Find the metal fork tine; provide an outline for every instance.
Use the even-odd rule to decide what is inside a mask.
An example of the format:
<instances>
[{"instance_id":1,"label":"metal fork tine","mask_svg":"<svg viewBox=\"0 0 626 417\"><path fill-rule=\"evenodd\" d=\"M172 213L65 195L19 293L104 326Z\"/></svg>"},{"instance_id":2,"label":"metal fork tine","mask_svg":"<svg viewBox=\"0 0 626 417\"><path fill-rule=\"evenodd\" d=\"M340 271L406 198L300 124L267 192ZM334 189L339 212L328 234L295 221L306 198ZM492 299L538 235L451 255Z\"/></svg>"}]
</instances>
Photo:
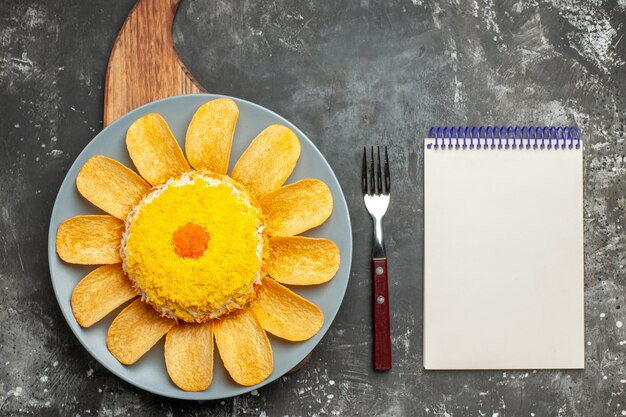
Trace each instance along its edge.
<instances>
[{"instance_id":1,"label":"metal fork tine","mask_svg":"<svg viewBox=\"0 0 626 417\"><path fill-rule=\"evenodd\" d=\"M371 146L371 156L370 177L370 186L369 193L374 195L375 191L375 173L374 168L375 170L374 157L373 146Z\"/></svg>"},{"instance_id":2,"label":"metal fork tine","mask_svg":"<svg viewBox=\"0 0 626 417\"><path fill-rule=\"evenodd\" d=\"M377 194L383 194L382 176L381 167L380 150L380 146L377 146Z\"/></svg>"},{"instance_id":3,"label":"metal fork tine","mask_svg":"<svg viewBox=\"0 0 626 417\"><path fill-rule=\"evenodd\" d=\"M367 166L366 147L364 146L363 154L362 171L362 183L361 181L363 195L368 193L368 181Z\"/></svg>"},{"instance_id":4,"label":"metal fork tine","mask_svg":"<svg viewBox=\"0 0 626 417\"><path fill-rule=\"evenodd\" d=\"M387 146L385 146L384 168L385 182L385 193L389 193L390 192L391 184L390 173L388 157Z\"/></svg>"}]
</instances>

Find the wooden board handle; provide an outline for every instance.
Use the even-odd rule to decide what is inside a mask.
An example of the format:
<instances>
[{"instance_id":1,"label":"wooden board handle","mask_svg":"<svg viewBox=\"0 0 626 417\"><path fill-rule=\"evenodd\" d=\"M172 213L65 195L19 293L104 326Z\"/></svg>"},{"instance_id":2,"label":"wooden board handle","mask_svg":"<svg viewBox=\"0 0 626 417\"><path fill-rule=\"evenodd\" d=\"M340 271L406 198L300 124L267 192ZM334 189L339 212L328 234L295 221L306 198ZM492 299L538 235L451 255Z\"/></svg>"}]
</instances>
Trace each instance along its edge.
<instances>
[{"instance_id":1,"label":"wooden board handle","mask_svg":"<svg viewBox=\"0 0 626 417\"><path fill-rule=\"evenodd\" d=\"M181 94L201 93L205 91L187 70L177 55L173 42L172 35L173 22L180 0L139 0L126 19L114 44L109 60L105 83L104 108L104 123L105 127L127 112L142 105L158 99Z\"/></svg>"}]
</instances>

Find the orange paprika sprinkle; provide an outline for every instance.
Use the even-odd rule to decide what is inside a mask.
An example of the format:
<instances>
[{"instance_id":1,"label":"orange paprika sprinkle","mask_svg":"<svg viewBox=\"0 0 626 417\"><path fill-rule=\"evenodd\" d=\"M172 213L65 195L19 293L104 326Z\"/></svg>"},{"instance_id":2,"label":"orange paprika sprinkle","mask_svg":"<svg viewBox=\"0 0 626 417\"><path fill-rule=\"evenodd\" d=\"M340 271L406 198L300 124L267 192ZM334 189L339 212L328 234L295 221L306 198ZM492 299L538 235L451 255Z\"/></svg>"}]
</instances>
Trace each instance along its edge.
<instances>
[{"instance_id":1,"label":"orange paprika sprinkle","mask_svg":"<svg viewBox=\"0 0 626 417\"><path fill-rule=\"evenodd\" d=\"M210 237L209 233L202 227L196 224L190 222L185 225L178 228L173 235L173 243L176 254L180 257L197 259L206 251Z\"/></svg>"}]
</instances>

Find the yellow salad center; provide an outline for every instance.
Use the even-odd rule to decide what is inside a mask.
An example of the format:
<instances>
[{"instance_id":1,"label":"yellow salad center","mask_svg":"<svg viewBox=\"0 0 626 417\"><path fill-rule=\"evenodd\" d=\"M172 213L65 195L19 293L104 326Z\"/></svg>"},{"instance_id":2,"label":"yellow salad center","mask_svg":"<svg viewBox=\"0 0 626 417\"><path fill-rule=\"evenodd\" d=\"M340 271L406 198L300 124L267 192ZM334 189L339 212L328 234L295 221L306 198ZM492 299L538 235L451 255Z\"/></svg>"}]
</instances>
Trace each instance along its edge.
<instances>
[{"instance_id":1,"label":"yellow salad center","mask_svg":"<svg viewBox=\"0 0 626 417\"><path fill-rule=\"evenodd\" d=\"M128 216L121 250L124 269L136 288L140 290L142 297L164 315L186 321L202 321L220 316L232 310L240 308L254 296L255 285L260 284L264 241L264 222L260 209L242 187L231 179L220 175L196 172L185 174L181 177L156 188L141 201Z\"/></svg>"}]
</instances>

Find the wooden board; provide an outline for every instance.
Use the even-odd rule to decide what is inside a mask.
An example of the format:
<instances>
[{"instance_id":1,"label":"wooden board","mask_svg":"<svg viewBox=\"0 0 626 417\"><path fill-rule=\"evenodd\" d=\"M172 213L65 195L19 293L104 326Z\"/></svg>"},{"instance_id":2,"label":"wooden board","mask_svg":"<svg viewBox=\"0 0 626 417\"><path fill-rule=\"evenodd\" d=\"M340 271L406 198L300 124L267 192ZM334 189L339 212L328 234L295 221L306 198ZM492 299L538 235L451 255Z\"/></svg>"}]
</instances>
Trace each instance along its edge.
<instances>
[{"instance_id":1,"label":"wooden board","mask_svg":"<svg viewBox=\"0 0 626 417\"><path fill-rule=\"evenodd\" d=\"M176 95L206 92L188 71L178 56L173 43L172 34L173 23L180 0L139 0L127 17L117 37L110 56L106 74L104 100L104 128L124 114L142 105L158 99ZM290 372L296 371L310 361L310 353Z\"/></svg>"},{"instance_id":2,"label":"wooden board","mask_svg":"<svg viewBox=\"0 0 626 417\"><path fill-rule=\"evenodd\" d=\"M139 0L124 22L113 47L107 69L104 98L104 123L105 127L127 112L142 105L158 99L180 94L201 93L205 91L187 70L177 55L173 42L172 33L173 22L180 0Z\"/></svg>"}]
</instances>

